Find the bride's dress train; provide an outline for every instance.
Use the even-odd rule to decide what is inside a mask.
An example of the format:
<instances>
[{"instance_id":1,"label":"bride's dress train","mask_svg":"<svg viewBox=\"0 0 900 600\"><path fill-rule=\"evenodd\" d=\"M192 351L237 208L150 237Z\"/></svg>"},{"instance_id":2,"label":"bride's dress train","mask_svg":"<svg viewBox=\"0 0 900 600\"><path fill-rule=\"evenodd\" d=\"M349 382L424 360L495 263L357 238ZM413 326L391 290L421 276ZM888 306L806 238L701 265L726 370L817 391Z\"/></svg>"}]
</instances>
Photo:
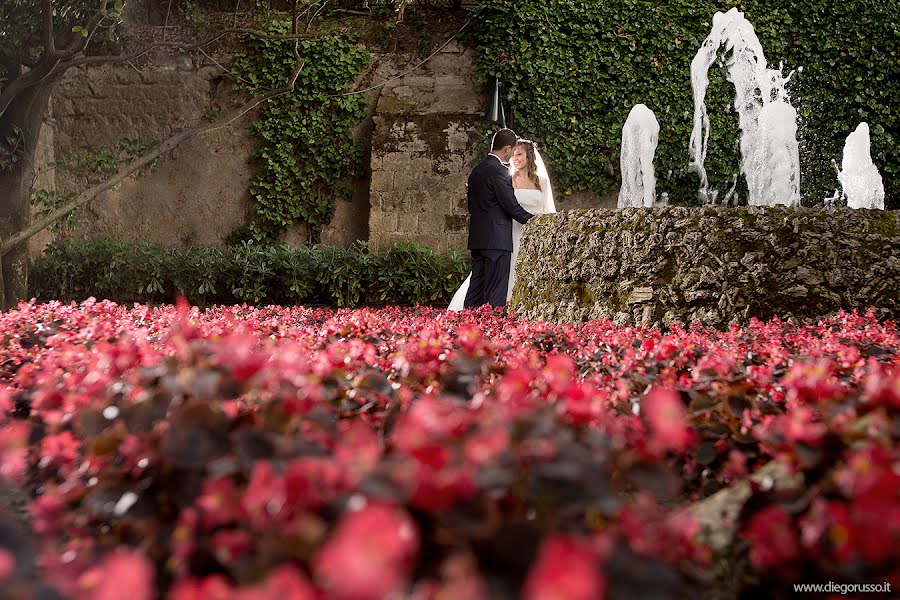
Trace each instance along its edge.
<instances>
[{"instance_id":1,"label":"bride's dress train","mask_svg":"<svg viewBox=\"0 0 900 600\"><path fill-rule=\"evenodd\" d=\"M546 206L545 193L540 190L519 188L514 190L517 201L525 210L535 215L545 214L556 211L553 206ZM507 295L507 301L511 298L515 277L515 268L522 232L522 224L512 221L513 248L511 259L511 265ZM448 307L449 311L461 311L464 307L465 296L469 288L471 273L455 293Z\"/></svg>"}]
</instances>

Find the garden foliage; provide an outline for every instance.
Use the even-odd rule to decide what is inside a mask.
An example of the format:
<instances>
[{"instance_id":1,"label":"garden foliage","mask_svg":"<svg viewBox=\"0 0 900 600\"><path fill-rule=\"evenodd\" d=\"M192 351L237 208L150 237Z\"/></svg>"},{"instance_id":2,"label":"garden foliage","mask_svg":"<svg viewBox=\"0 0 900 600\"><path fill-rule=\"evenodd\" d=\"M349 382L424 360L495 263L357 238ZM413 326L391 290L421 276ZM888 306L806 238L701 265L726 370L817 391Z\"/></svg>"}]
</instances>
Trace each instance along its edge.
<instances>
[{"instance_id":1,"label":"garden foliage","mask_svg":"<svg viewBox=\"0 0 900 600\"><path fill-rule=\"evenodd\" d=\"M350 199L350 180L362 174L362 147L353 138L351 128L362 119L368 98L365 94L344 94L356 80L369 58L366 50L336 36L300 40L298 50L304 63L293 92L269 100L250 129L261 142L254 156L260 168L250 188L255 214L246 233L255 240L271 240L298 223L306 224L312 242L318 242L321 230L333 217L337 198ZM296 64L292 41L247 37L248 51L235 57L232 64L237 88L260 94L286 84ZM290 33L289 22L276 21L266 32L272 35Z\"/></svg>"},{"instance_id":2,"label":"garden foliage","mask_svg":"<svg viewBox=\"0 0 900 600\"><path fill-rule=\"evenodd\" d=\"M124 306L90 300L80 305L24 304L0 317L0 476L23 487L45 580L72 598L130 597L259 599L506 598L684 598L705 587L727 585L756 597L782 597L797 581L900 582L900 485L897 420L900 415L900 342L895 325L845 313L813 325L756 321L721 332L698 327L658 330L594 321L579 328L518 321L486 309L451 315L434 309L340 310L228 307L209 308ZM740 513L724 580L710 580L712 557L689 510L692 502L738 481L777 459L802 480L800 489L756 485ZM0 537L0 585L23 588L32 585L16 551Z\"/></svg>"},{"instance_id":3,"label":"garden foliage","mask_svg":"<svg viewBox=\"0 0 900 600\"><path fill-rule=\"evenodd\" d=\"M31 293L38 299L79 300L96 295L122 302L165 302L181 295L196 303L274 303L336 306L446 304L469 271L469 258L457 252L441 255L414 243L398 244L383 252L370 253L363 242L349 248L333 246L256 245L247 243L226 248L166 248L152 244L127 244L104 239L85 242L62 240L53 243L32 266L30 276Z\"/></svg>"},{"instance_id":4,"label":"garden foliage","mask_svg":"<svg viewBox=\"0 0 900 600\"><path fill-rule=\"evenodd\" d=\"M568 188L605 192L617 190L621 129L632 106L642 102L655 112L661 128L655 164L658 192L668 191L671 200L679 204L696 202L697 176L687 172L688 144L694 114L689 64L711 29L713 14L738 5L754 26L769 64L795 73L787 86L799 115L803 204L819 203L839 188L832 160L840 164L845 138L864 120L872 127L872 157L884 177L888 208L900 208L900 20L900 2L806 0L790 3L769 0L729 1L700 0L599 2L591 0L484 0L477 36L477 62L484 76L498 75L505 85L516 131L540 142L561 190ZM725 69L713 67L706 99L711 121L707 168L713 186L728 190L738 169L737 116L733 109L734 88L725 79Z\"/></svg>"}]
</instances>

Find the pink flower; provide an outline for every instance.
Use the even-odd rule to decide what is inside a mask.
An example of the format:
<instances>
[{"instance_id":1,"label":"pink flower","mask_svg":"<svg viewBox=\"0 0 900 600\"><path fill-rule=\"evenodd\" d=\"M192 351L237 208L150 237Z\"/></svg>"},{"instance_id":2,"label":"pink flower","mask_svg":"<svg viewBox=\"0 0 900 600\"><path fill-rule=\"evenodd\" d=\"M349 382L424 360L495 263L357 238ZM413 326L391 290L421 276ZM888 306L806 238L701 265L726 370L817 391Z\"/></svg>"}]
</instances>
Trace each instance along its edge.
<instances>
[{"instance_id":1,"label":"pink flower","mask_svg":"<svg viewBox=\"0 0 900 600\"><path fill-rule=\"evenodd\" d=\"M225 565L229 565L233 564L251 549L253 544L252 538L246 531L234 529L219 530L214 534L211 543L212 548L215 555L219 562Z\"/></svg>"},{"instance_id":2,"label":"pink flower","mask_svg":"<svg viewBox=\"0 0 900 600\"><path fill-rule=\"evenodd\" d=\"M13 554L2 548L0 548L0 584L7 580L14 572L16 567L16 560Z\"/></svg>"},{"instance_id":3,"label":"pink flower","mask_svg":"<svg viewBox=\"0 0 900 600\"><path fill-rule=\"evenodd\" d=\"M798 362L791 366L790 371L785 375L783 380L788 390L788 400L796 399L800 402L814 405L833 398L837 396L841 390L841 386L834 374L836 365L829 359L821 359L816 361Z\"/></svg>"},{"instance_id":4,"label":"pink flower","mask_svg":"<svg viewBox=\"0 0 900 600\"><path fill-rule=\"evenodd\" d=\"M30 511L33 519L33 527L36 532L42 535L47 535L54 534L62 528L64 517L65 502L59 494L57 488L48 487L43 494L33 501L30 507Z\"/></svg>"},{"instance_id":5,"label":"pink flower","mask_svg":"<svg viewBox=\"0 0 900 600\"><path fill-rule=\"evenodd\" d=\"M788 440L795 442L800 442L812 445L818 444L826 433L827 429L825 425L818 421L817 416L813 410L807 406L798 406L781 418L784 425L784 432Z\"/></svg>"},{"instance_id":6,"label":"pink flower","mask_svg":"<svg viewBox=\"0 0 900 600\"><path fill-rule=\"evenodd\" d=\"M375 469L381 457L382 451L380 440L370 426L360 421L343 421L339 424L340 434L339 443L335 449L334 454L335 460L344 467L346 472L351 475L355 483L361 477Z\"/></svg>"},{"instance_id":7,"label":"pink flower","mask_svg":"<svg viewBox=\"0 0 900 600\"><path fill-rule=\"evenodd\" d=\"M18 482L22 482L27 468L28 442L32 426L26 421L10 421L0 427L0 478L5 478Z\"/></svg>"},{"instance_id":8,"label":"pink flower","mask_svg":"<svg viewBox=\"0 0 900 600\"><path fill-rule=\"evenodd\" d=\"M175 583L169 593L168 600L233 600L232 591L224 576L220 575L215 575L200 579L187 579L181 580Z\"/></svg>"},{"instance_id":9,"label":"pink flower","mask_svg":"<svg viewBox=\"0 0 900 600\"><path fill-rule=\"evenodd\" d=\"M260 584L238 588L232 595L230 600L269 600L277 598L279 600L318 600L319 596L306 578L293 566L284 565L273 570L265 580ZM206 600L206 597L199 597L198 600Z\"/></svg>"},{"instance_id":10,"label":"pink flower","mask_svg":"<svg viewBox=\"0 0 900 600\"><path fill-rule=\"evenodd\" d=\"M286 496L283 477L277 473L268 461L257 461L254 465L251 473L251 477L240 503L241 507L249 517L251 525L256 529L260 529L276 518L285 506Z\"/></svg>"},{"instance_id":11,"label":"pink flower","mask_svg":"<svg viewBox=\"0 0 900 600\"><path fill-rule=\"evenodd\" d=\"M203 482L202 495L196 500L196 506L202 511L205 528L212 528L232 522L239 518L239 511L236 488L233 481L230 477L209 478Z\"/></svg>"},{"instance_id":12,"label":"pink flower","mask_svg":"<svg viewBox=\"0 0 900 600\"><path fill-rule=\"evenodd\" d=\"M562 404L564 408L564 413L574 424L587 424L601 417L609 402L609 394L604 390L598 390L594 387L587 384L571 385L562 395Z\"/></svg>"},{"instance_id":13,"label":"pink flower","mask_svg":"<svg viewBox=\"0 0 900 600\"><path fill-rule=\"evenodd\" d=\"M528 600L602 600L605 594L605 581L602 575L596 552L587 541L569 536L556 535L543 540L536 561L530 569L523 591L523 597Z\"/></svg>"},{"instance_id":14,"label":"pink flower","mask_svg":"<svg viewBox=\"0 0 900 600\"><path fill-rule=\"evenodd\" d=\"M723 469L723 479L728 482L744 477L748 472L746 455L739 451L734 449L729 452L727 461Z\"/></svg>"},{"instance_id":15,"label":"pink flower","mask_svg":"<svg viewBox=\"0 0 900 600\"><path fill-rule=\"evenodd\" d=\"M243 335L235 333L225 338L215 346L217 363L227 369L237 381L243 383L249 380L262 370L270 357L258 348L258 338L250 335Z\"/></svg>"},{"instance_id":16,"label":"pink flower","mask_svg":"<svg viewBox=\"0 0 900 600\"><path fill-rule=\"evenodd\" d=\"M776 507L767 507L752 515L743 534L750 544L750 559L755 568L762 570L788 563L796 557L799 551L799 546L796 530L791 518L783 509Z\"/></svg>"},{"instance_id":17,"label":"pink flower","mask_svg":"<svg viewBox=\"0 0 900 600\"><path fill-rule=\"evenodd\" d=\"M55 435L50 435L44 438L41 445L40 455L42 462L46 461L48 465L59 466L68 466L75 462L79 453L80 443L69 431L65 431Z\"/></svg>"},{"instance_id":18,"label":"pink flower","mask_svg":"<svg viewBox=\"0 0 900 600\"><path fill-rule=\"evenodd\" d=\"M500 426L496 426L485 429L482 429L472 436L465 442L464 451L466 459L477 465L483 465L505 450L506 450L509 444L509 433L506 427Z\"/></svg>"},{"instance_id":19,"label":"pink flower","mask_svg":"<svg viewBox=\"0 0 900 600\"><path fill-rule=\"evenodd\" d=\"M196 548L196 535L199 518L196 509L192 507L181 511L170 539L171 555L167 565L176 573L181 574L187 571L189 560Z\"/></svg>"},{"instance_id":20,"label":"pink flower","mask_svg":"<svg viewBox=\"0 0 900 600\"><path fill-rule=\"evenodd\" d=\"M387 505L370 505L358 511L345 513L332 536L315 557L313 567L316 579L327 592L329 597L342 600L378 600L401 591L407 583L413 558L418 546L418 536L414 523L404 511L396 507Z\"/></svg>"},{"instance_id":21,"label":"pink flower","mask_svg":"<svg viewBox=\"0 0 900 600\"><path fill-rule=\"evenodd\" d=\"M900 366L894 365L890 367L876 364L869 365L868 373L865 380L865 396L868 402L877 405L884 405L895 409L900 408Z\"/></svg>"},{"instance_id":22,"label":"pink flower","mask_svg":"<svg viewBox=\"0 0 900 600\"><path fill-rule=\"evenodd\" d=\"M646 416L649 423L654 442L669 450L682 451L688 448L695 441L695 436L689 425L687 412L679 396L674 390L656 387L652 389L646 397L641 400L641 413Z\"/></svg>"},{"instance_id":23,"label":"pink flower","mask_svg":"<svg viewBox=\"0 0 900 600\"><path fill-rule=\"evenodd\" d=\"M83 592L84 600L152 600L155 596L153 567L144 555L135 551L122 549L114 552L106 557L100 565L87 571L79 578L78 585Z\"/></svg>"},{"instance_id":24,"label":"pink flower","mask_svg":"<svg viewBox=\"0 0 900 600\"><path fill-rule=\"evenodd\" d=\"M13 409L14 405L12 398L12 393L8 388L4 387L0 387L0 414L5 414L9 411Z\"/></svg>"}]
</instances>

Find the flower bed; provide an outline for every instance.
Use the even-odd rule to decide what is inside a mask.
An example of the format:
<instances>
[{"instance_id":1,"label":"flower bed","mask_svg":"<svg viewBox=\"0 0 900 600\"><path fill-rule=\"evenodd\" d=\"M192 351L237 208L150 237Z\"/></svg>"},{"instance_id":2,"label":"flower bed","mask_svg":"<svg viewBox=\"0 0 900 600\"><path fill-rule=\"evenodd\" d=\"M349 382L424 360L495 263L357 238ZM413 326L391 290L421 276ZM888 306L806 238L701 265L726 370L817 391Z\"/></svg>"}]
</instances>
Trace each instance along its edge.
<instances>
[{"instance_id":1,"label":"flower bed","mask_svg":"<svg viewBox=\"0 0 900 600\"><path fill-rule=\"evenodd\" d=\"M154 308L89 301L81 305L28 304L0 318L0 476L21 486L29 497L25 515L9 514L0 530L0 585L27 591L37 585L27 565L30 548L37 547L43 580L70 598L271 598L525 598L686 597L705 589L785 594L796 581L900 582L900 353L895 324L847 314L804 327L775 320L720 332L700 327L663 331L592 321L578 328L522 321L485 309L458 315L426 308L332 311L274 307ZM724 558L701 544L690 506L777 459L803 477L799 490L757 484L738 516L738 533ZM34 538L9 533L18 516L27 516ZM728 559L727 583L713 567Z\"/></svg>"}]
</instances>

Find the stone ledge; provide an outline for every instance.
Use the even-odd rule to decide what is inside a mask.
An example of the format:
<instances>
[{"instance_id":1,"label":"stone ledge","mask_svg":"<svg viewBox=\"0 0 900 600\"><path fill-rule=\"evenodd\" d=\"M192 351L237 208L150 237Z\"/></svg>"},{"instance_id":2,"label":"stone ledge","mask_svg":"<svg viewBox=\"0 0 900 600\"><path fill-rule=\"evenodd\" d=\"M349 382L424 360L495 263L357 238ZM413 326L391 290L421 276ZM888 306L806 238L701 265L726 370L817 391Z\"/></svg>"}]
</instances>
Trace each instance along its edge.
<instances>
[{"instance_id":1,"label":"stone ledge","mask_svg":"<svg viewBox=\"0 0 900 600\"><path fill-rule=\"evenodd\" d=\"M516 269L519 273L511 307L523 318L556 322L580 322L595 318L609 318L623 324L643 323L700 322L720 328L752 317L816 318L836 311L877 307L879 318L900 318L900 212L832 208L799 209L750 207L732 208L709 206L697 208L672 207L645 209L570 211L540 217L527 224Z\"/></svg>"}]
</instances>

